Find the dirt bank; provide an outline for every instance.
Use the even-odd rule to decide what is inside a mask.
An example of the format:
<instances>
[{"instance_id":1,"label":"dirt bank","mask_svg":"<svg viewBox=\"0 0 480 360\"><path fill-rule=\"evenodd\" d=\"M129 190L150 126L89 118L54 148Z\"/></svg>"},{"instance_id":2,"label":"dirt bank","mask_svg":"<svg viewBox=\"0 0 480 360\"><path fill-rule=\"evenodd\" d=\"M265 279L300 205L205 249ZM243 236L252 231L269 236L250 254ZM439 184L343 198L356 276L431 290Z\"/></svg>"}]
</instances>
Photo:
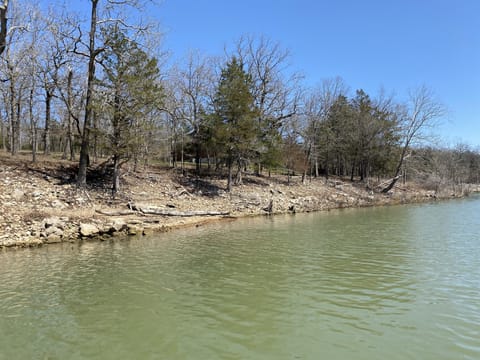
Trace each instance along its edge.
<instances>
[{"instance_id":1,"label":"dirt bank","mask_svg":"<svg viewBox=\"0 0 480 360\"><path fill-rule=\"evenodd\" d=\"M105 169L96 166L89 174L92 186L86 190L77 190L74 181L76 163L64 161L41 160L37 165L29 162L28 158L14 157L0 153L0 248L30 247L53 243L91 239L102 239L114 236L142 235L160 231L168 231L176 227L196 225L214 220L268 214L317 211L345 207L355 207L429 201L436 199L439 195L411 184L397 186L392 192L386 195L375 191L375 183L367 190L365 184L333 179L327 181L323 178L309 180L303 185L300 177L293 177L288 180L286 176L278 175L273 177L249 175L245 176L243 185L235 186L230 194L225 191L226 181L218 178L197 178L178 171L152 168L140 173L128 173L122 178L123 190L121 195L113 201L107 183L103 182ZM454 194L444 194L448 198Z\"/></svg>"}]
</instances>

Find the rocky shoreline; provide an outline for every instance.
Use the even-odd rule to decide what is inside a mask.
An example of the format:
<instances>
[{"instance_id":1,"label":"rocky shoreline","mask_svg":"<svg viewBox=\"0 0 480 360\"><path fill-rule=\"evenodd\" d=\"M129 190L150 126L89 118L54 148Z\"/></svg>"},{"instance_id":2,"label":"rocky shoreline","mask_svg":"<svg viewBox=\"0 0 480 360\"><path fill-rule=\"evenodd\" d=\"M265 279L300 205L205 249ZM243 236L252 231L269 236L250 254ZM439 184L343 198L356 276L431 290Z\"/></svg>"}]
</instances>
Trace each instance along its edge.
<instances>
[{"instance_id":1,"label":"rocky shoreline","mask_svg":"<svg viewBox=\"0 0 480 360\"><path fill-rule=\"evenodd\" d=\"M347 182L337 179L326 181L322 178L309 180L303 185L300 177L287 178L281 175L273 177L245 176L244 185L235 186L230 193L225 191L226 180L220 179L208 179L189 176L170 170L152 170L141 173L127 173L123 179L124 186L121 197L113 201L107 187L100 184L87 190L78 190L71 180L75 164L60 161L32 164L25 160L11 159L4 155L0 159L0 249L33 247L56 243L106 239L122 236L140 236L156 232L164 232L180 227L200 225L211 221L261 215L319 211L339 208L372 206L431 201L441 198L449 198L464 195L448 193L442 195L410 184L398 186L387 195L366 189L364 184Z\"/></svg>"}]
</instances>

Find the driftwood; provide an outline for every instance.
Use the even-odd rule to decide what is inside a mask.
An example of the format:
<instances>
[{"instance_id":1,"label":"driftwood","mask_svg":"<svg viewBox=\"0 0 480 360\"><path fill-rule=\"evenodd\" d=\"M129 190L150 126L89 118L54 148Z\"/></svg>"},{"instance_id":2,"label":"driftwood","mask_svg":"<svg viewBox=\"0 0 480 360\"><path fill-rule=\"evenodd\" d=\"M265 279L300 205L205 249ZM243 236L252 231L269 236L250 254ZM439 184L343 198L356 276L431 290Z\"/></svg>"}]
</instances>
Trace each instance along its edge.
<instances>
[{"instance_id":1,"label":"driftwood","mask_svg":"<svg viewBox=\"0 0 480 360\"><path fill-rule=\"evenodd\" d=\"M120 216L131 215L136 214L136 212L132 210L123 209L103 210L105 209L96 209L96 212L103 215L110 216Z\"/></svg>"},{"instance_id":2,"label":"driftwood","mask_svg":"<svg viewBox=\"0 0 480 360\"><path fill-rule=\"evenodd\" d=\"M376 186L377 189L381 189L382 192L385 192L391 190L389 189L385 191L388 187L387 185L389 185L393 182L395 182L403 176L404 175L399 175L393 178L383 182L377 185Z\"/></svg>"},{"instance_id":3,"label":"driftwood","mask_svg":"<svg viewBox=\"0 0 480 360\"><path fill-rule=\"evenodd\" d=\"M226 216L230 214L229 212L213 211L179 211L150 206L138 206L134 204L129 204L129 207L133 210L139 211L144 214L154 215L169 216L189 217L198 216Z\"/></svg>"}]
</instances>

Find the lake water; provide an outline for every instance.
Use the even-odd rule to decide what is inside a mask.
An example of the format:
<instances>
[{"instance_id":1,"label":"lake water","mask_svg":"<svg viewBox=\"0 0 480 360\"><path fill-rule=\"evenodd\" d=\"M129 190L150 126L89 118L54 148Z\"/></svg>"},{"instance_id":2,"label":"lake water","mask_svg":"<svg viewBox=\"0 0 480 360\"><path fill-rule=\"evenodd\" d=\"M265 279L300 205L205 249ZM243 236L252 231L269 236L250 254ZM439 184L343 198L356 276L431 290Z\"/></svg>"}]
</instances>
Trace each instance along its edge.
<instances>
[{"instance_id":1,"label":"lake water","mask_svg":"<svg viewBox=\"0 0 480 360\"><path fill-rule=\"evenodd\" d=\"M0 253L0 359L349 359L480 359L480 196L467 199L431 204L333 211L322 213L249 219L211 225L143 238L101 243L91 242Z\"/></svg>"}]
</instances>

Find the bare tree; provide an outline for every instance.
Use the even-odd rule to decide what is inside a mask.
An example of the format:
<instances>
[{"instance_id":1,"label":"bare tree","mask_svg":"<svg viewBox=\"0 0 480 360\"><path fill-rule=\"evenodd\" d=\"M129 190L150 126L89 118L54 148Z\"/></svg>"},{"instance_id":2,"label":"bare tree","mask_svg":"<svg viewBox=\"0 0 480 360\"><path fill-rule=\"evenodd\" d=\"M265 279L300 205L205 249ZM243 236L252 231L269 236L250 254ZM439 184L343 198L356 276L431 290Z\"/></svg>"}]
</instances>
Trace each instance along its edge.
<instances>
[{"instance_id":1,"label":"bare tree","mask_svg":"<svg viewBox=\"0 0 480 360\"><path fill-rule=\"evenodd\" d=\"M400 113L399 118L401 122L402 142L401 150L398 162L395 171L394 177L387 187L382 190L383 193L386 193L392 189L400 177L402 167L407 156L410 148L417 141L425 140L428 135L428 131L438 124L438 120L447 113L445 106L436 100L432 91L425 86L422 86L409 93L409 98L407 104L398 110Z\"/></svg>"},{"instance_id":2,"label":"bare tree","mask_svg":"<svg viewBox=\"0 0 480 360\"><path fill-rule=\"evenodd\" d=\"M79 164L79 168L77 178L77 185L80 187L85 187L87 179L87 168L89 164L89 156L90 136L91 124L93 116L92 97L93 97L95 73L95 65L96 57L101 53L102 49L96 48L95 43L97 35L97 24L98 6L99 0L91 0L90 28L88 38L88 51L87 55L88 59L87 82L84 122L83 126Z\"/></svg>"},{"instance_id":3,"label":"bare tree","mask_svg":"<svg viewBox=\"0 0 480 360\"><path fill-rule=\"evenodd\" d=\"M9 28L6 35L6 45L3 49L4 53L1 59L2 72L4 78L2 89L5 93L8 120L9 148L12 155L17 154L21 147L21 141L22 101L25 99L28 88L27 79L30 73L28 70L29 64L32 60L31 53L35 32L31 31L30 26L34 21L37 11L34 7L26 7L25 4L15 3L10 8L10 11L12 24Z\"/></svg>"},{"instance_id":4,"label":"bare tree","mask_svg":"<svg viewBox=\"0 0 480 360\"><path fill-rule=\"evenodd\" d=\"M102 44L97 44L99 37L99 26L115 23L122 28L135 29L140 33L146 32L149 27L141 24L137 26L128 23L128 17L125 13L121 14L121 9L127 7L131 9L140 9L146 1L140 0L90 0L91 5L90 12L90 24L88 32L87 41L83 42L82 32L79 26L79 35L77 45L75 52L79 55L86 57L88 60L84 118L83 125L83 130L81 136L81 143L78 174L77 177L77 186L82 187L86 187L87 173L89 162L90 134L95 116L93 104L95 75L97 58L105 49ZM104 4L103 10L104 14L102 19L99 18L100 4ZM79 49L82 45L85 50L83 51ZM137 16L137 22L139 21Z\"/></svg>"},{"instance_id":5,"label":"bare tree","mask_svg":"<svg viewBox=\"0 0 480 360\"><path fill-rule=\"evenodd\" d=\"M348 88L342 78L336 77L322 80L322 82L315 88L305 93L303 100L302 113L301 119L303 119L302 132L301 136L303 137L305 149L311 167L311 171L317 178L319 175L319 164L320 158L323 158L326 176L328 179L328 170L331 156L335 143L339 139L335 139L332 133L333 130L327 121L330 115L332 108L340 97L347 94Z\"/></svg>"},{"instance_id":6,"label":"bare tree","mask_svg":"<svg viewBox=\"0 0 480 360\"><path fill-rule=\"evenodd\" d=\"M213 65L211 59L202 56L198 53L192 51L187 57L184 64L173 68L170 78L171 85L173 88L169 93L177 98L169 103L172 104L177 104L173 110L172 115L177 117L180 122L184 123L187 131L193 142L195 155L196 169L198 174L200 171L200 163L202 147L202 127L205 121L205 113L207 108L210 104L214 91L214 85L215 81L214 76Z\"/></svg>"},{"instance_id":7,"label":"bare tree","mask_svg":"<svg viewBox=\"0 0 480 360\"><path fill-rule=\"evenodd\" d=\"M60 83L59 78L63 67L69 63L68 50L65 46L62 34L65 24L63 20L57 20L59 18L64 20L65 16L51 9L50 9L47 16L43 16L42 40L38 47L40 48L39 61L39 80L44 92L44 98L45 110L43 139L44 149L44 154L49 156L51 149L51 136L52 102L56 96L57 90Z\"/></svg>"}]
</instances>

